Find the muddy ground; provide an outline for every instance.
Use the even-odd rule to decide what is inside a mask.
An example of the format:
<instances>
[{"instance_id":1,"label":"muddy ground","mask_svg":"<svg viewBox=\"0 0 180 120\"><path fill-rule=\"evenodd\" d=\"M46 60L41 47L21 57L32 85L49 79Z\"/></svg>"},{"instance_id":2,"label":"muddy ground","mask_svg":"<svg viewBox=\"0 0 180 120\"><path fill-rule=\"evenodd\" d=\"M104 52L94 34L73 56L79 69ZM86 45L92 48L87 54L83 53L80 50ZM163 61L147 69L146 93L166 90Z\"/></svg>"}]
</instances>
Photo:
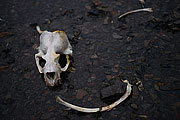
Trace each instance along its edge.
<instances>
[{"instance_id":1,"label":"muddy ground","mask_svg":"<svg viewBox=\"0 0 180 120\"><path fill-rule=\"evenodd\" d=\"M0 120L46 120L100 120L130 120L180 120L180 114L180 49L179 51L180 43L180 4L179 0L146 0L145 7L152 7L154 11L153 13L144 12L132 14L118 20L117 17L121 14L134 9L142 8L142 5L136 0L37 0L1 0L0 3L0 93ZM37 52L36 48L39 44L39 35L34 27L38 25L44 30L54 31L58 29L66 31L73 49L72 63L67 72L62 74L63 84L55 88L51 89L46 86L36 67L34 57ZM87 114L68 109L54 101L57 94L67 101L81 106L90 107L99 107L108 104L102 100L101 90L111 86L122 79L127 79L133 86L133 93L128 99L114 109L103 113ZM138 81L141 81L143 86L139 87Z\"/></svg>"}]
</instances>

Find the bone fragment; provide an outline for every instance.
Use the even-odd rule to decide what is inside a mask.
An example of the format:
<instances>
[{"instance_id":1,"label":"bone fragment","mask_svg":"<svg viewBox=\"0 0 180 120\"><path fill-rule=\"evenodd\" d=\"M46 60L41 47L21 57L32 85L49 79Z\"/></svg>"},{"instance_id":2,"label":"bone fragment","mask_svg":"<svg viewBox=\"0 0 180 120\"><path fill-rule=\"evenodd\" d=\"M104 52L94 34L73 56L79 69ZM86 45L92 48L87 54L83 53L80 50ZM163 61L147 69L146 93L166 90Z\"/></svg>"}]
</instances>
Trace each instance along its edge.
<instances>
[{"instance_id":1,"label":"bone fragment","mask_svg":"<svg viewBox=\"0 0 180 120\"><path fill-rule=\"evenodd\" d=\"M63 105L65 105L65 106L81 112L90 113L99 112L108 111L115 107L122 102L131 94L132 86L127 80L122 81L128 84L127 85L127 86L125 94L119 99L113 103L107 106L102 107L98 108L86 108L74 105L63 100L58 96L56 96L56 101Z\"/></svg>"},{"instance_id":2,"label":"bone fragment","mask_svg":"<svg viewBox=\"0 0 180 120\"><path fill-rule=\"evenodd\" d=\"M141 80L140 79L137 83L136 81L136 85L138 86L139 91L143 91L144 87L143 88L143 84Z\"/></svg>"},{"instance_id":3,"label":"bone fragment","mask_svg":"<svg viewBox=\"0 0 180 120\"><path fill-rule=\"evenodd\" d=\"M145 1L143 0L139 0L139 2L142 6L144 9Z\"/></svg>"},{"instance_id":4,"label":"bone fragment","mask_svg":"<svg viewBox=\"0 0 180 120\"><path fill-rule=\"evenodd\" d=\"M152 8L145 8L143 9L139 9L130 11L123 14L118 17L118 19L119 19L129 14L139 12L153 12Z\"/></svg>"},{"instance_id":5,"label":"bone fragment","mask_svg":"<svg viewBox=\"0 0 180 120\"><path fill-rule=\"evenodd\" d=\"M36 28L39 34L43 33L45 31L41 31L39 26L36 26Z\"/></svg>"},{"instance_id":6,"label":"bone fragment","mask_svg":"<svg viewBox=\"0 0 180 120\"><path fill-rule=\"evenodd\" d=\"M145 4L145 1L144 0L140 0L138 1L142 4Z\"/></svg>"},{"instance_id":7,"label":"bone fragment","mask_svg":"<svg viewBox=\"0 0 180 120\"><path fill-rule=\"evenodd\" d=\"M39 64L39 57L42 57L42 52L38 52L40 53L35 54L35 58L36 64L40 73L42 73L42 69L43 70L41 66Z\"/></svg>"}]
</instances>

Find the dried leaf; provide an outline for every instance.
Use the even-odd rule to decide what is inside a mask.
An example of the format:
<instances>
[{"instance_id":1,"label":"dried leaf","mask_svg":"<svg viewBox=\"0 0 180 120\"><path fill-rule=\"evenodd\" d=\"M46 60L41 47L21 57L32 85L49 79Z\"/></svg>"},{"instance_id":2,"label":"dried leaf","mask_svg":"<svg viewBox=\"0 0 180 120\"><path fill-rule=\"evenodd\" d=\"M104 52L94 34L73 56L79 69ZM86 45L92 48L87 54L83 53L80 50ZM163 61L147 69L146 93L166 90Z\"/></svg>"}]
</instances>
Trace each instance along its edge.
<instances>
[{"instance_id":1,"label":"dried leaf","mask_svg":"<svg viewBox=\"0 0 180 120\"><path fill-rule=\"evenodd\" d=\"M0 72L7 72L9 67L7 66L0 66Z\"/></svg>"},{"instance_id":2,"label":"dried leaf","mask_svg":"<svg viewBox=\"0 0 180 120\"><path fill-rule=\"evenodd\" d=\"M0 34L0 38L3 37L11 35L13 35L13 33L9 32L1 32Z\"/></svg>"},{"instance_id":3,"label":"dried leaf","mask_svg":"<svg viewBox=\"0 0 180 120\"><path fill-rule=\"evenodd\" d=\"M24 77L27 79L31 78L30 77L30 72L26 72L28 73L24 74Z\"/></svg>"}]
</instances>

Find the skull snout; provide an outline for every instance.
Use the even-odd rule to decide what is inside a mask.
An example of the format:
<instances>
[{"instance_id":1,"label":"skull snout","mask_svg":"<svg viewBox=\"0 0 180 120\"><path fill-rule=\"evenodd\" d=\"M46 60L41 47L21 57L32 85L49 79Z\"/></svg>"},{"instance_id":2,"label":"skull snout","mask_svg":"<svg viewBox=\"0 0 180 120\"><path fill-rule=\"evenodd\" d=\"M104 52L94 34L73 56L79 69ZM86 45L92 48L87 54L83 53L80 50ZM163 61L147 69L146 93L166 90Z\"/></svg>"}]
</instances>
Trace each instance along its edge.
<instances>
[{"instance_id":1,"label":"skull snout","mask_svg":"<svg viewBox=\"0 0 180 120\"><path fill-rule=\"evenodd\" d=\"M59 85L57 84L61 81L60 77L60 73L54 72L48 72L44 74L45 81L47 86L54 87L52 86Z\"/></svg>"}]
</instances>

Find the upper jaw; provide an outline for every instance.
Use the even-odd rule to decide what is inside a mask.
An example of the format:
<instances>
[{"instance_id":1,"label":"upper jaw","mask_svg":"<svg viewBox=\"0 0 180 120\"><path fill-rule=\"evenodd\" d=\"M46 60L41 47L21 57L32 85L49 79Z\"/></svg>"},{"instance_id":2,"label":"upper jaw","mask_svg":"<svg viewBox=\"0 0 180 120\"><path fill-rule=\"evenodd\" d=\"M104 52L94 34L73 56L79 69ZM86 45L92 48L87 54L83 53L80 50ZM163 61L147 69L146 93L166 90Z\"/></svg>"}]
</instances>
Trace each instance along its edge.
<instances>
[{"instance_id":1,"label":"upper jaw","mask_svg":"<svg viewBox=\"0 0 180 120\"><path fill-rule=\"evenodd\" d=\"M59 84L61 80L60 75L59 77L57 73L54 78L51 78L47 77L46 73L44 76L46 85L50 87L52 87L58 85L58 82Z\"/></svg>"}]
</instances>

